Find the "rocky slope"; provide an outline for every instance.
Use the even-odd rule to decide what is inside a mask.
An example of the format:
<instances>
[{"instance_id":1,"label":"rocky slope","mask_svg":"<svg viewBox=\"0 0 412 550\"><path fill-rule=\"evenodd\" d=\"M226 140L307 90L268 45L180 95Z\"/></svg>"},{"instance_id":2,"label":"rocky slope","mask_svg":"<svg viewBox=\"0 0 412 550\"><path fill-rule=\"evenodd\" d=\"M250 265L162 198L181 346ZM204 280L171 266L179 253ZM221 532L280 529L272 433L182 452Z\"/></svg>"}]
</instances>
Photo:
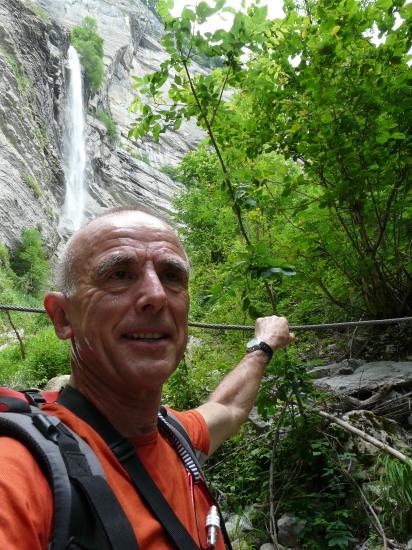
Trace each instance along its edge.
<instances>
[{"instance_id":1,"label":"rocky slope","mask_svg":"<svg viewBox=\"0 0 412 550\"><path fill-rule=\"evenodd\" d=\"M57 243L55 227L57 221L58 205L62 201L64 187L60 148L60 131L58 122L61 98L64 87L63 52L68 48L68 36L61 28L36 16L18 0L0 1L0 241L11 247L19 237L24 226L41 226L44 238L52 249Z\"/></svg>"},{"instance_id":2,"label":"rocky slope","mask_svg":"<svg viewBox=\"0 0 412 550\"><path fill-rule=\"evenodd\" d=\"M159 43L162 27L155 15L146 6L144 0L53 0L0 0L0 242L12 249L18 240L23 227L41 227L43 238L52 252L62 238L57 229L59 212L64 198L64 182L62 164L62 115L66 90L65 70L70 28L89 15L96 19L99 33L104 39L105 81L99 94L92 98L88 106L87 129L88 166L87 171L88 194L87 215L109 206L145 204L153 206L160 211L169 212L171 196L179 190L179 184L163 173L164 166L174 166L201 136L195 125L183 126L179 132L165 136L158 145L147 139L138 144L127 140L128 125L132 119L128 107L132 99L132 75L141 75L156 69L165 55ZM93 116L95 109L103 109L112 116L119 129L121 143L114 147L108 142L106 127Z\"/></svg>"}]
</instances>

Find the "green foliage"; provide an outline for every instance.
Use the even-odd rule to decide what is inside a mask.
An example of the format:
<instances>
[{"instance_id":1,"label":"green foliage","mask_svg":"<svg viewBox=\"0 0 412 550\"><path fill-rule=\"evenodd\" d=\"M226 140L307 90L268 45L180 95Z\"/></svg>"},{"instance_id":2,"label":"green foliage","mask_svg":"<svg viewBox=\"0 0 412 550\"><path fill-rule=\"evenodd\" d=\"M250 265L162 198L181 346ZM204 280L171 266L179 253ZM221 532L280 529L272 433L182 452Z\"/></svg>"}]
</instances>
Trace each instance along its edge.
<instances>
[{"instance_id":1,"label":"green foliage","mask_svg":"<svg viewBox=\"0 0 412 550\"><path fill-rule=\"evenodd\" d=\"M183 119L194 117L206 133L216 156L215 184L223 186L222 204L232 207L239 234L246 246L242 269L252 271L261 280L274 311L276 290L273 286L274 275L287 264L285 255L273 254L273 236L260 231L258 238L249 221L253 209L264 219L282 225L281 238L299 261L297 272L324 294L329 302L353 315L385 316L406 314L410 309L407 298L411 292L409 235L411 227L410 181L408 177L410 122L407 91L408 85L409 13L402 2L370 2L362 4L352 0L343 0L335 4L322 0L315 3L287 2L285 20L267 21L265 7L252 6L246 13L236 12L231 30L200 35L195 28L224 5L218 0L212 8L202 1L195 9L185 8L179 20L170 16L168 1L159 2L158 10L164 20L166 32L162 42L170 56L157 72L135 79L135 86L140 92L130 107L138 115L130 131L130 137L139 138L150 132L156 141L167 129L178 129ZM224 65L206 74L195 74L191 69L194 52L223 61ZM387 40L377 48L366 34L375 24ZM273 170L273 154L283 155L283 167ZM395 12L405 19L397 29L393 28ZM223 92L230 87L233 91L227 101ZM172 74L172 85L165 85Z\"/></svg>"},{"instance_id":2,"label":"green foliage","mask_svg":"<svg viewBox=\"0 0 412 550\"><path fill-rule=\"evenodd\" d=\"M136 97L130 108L137 115L128 135L139 140L149 133L156 142L166 130L178 130L183 120L194 118L207 135L204 143L184 158L177 172L187 191L176 202L176 219L191 260L191 318L245 324L256 317L277 312L300 324L348 318L403 315L411 312L409 299L412 291L410 268L411 201L409 167L410 130L409 85L410 13L402 0L359 2L352 0L305 2L287 0L284 20L267 21L265 7L253 6L235 13L232 29L200 35L196 27L225 5L219 0L211 7L205 2L184 9L180 18L170 17L170 0L158 2L158 11L166 24L163 44L169 56L155 73L135 78ZM363 512L356 483L363 475L353 456L345 450L345 434L328 427L306 408L323 399L313 392L306 371L290 350L270 364L258 401L259 412L274 423L265 435L247 425L213 457L208 468L231 509L243 509L253 501L266 506L270 492L278 515L288 511L307 521L301 544L308 549L353 547L354 540L365 540L370 528ZM196 405L218 376L235 363L242 344L234 335L218 334L211 338L203 335L195 353L170 380L165 396L180 407ZM397 502L393 533L405 526L399 510L407 505L407 493L387 496ZM206 74L192 69L198 55L216 60L218 67ZM386 40L377 47L367 35L375 25ZM392 483L399 485L406 475L392 472ZM268 476L271 462L274 471L272 488ZM401 15L401 24L394 29L395 15ZM390 515L383 516L386 530Z\"/></svg>"},{"instance_id":3,"label":"green foliage","mask_svg":"<svg viewBox=\"0 0 412 550\"><path fill-rule=\"evenodd\" d=\"M389 525L393 536L402 536L406 538L411 535L412 521L412 471L411 467L392 457L384 455L376 466L379 478L376 484L378 497L376 505L381 512L382 519L385 525Z\"/></svg>"},{"instance_id":4,"label":"green foliage","mask_svg":"<svg viewBox=\"0 0 412 550\"><path fill-rule=\"evenodd\" d=\"M42 197L43 193L41 188L35 177L30 174L26 173L25 172L22 176L23 181L33 190L36 198L38 199Z\"/></svg>"},{"instance_id":5,"label":"green foliage","mask_svg":"<svg viewBox=\"0 0 412 550\"><path fill-rule=\"evenodd\" d=\"M10 345L0 351L0 384L15 388L41 387L51 378L58 375L69 373L70 369L69 344L65 341L59 340L56 336L52 327L48 326L37 330L36 334L32 334L26 341L25 348L26 356L23 361L20 354L20 349L18 345Z\"/></svg>"},{"instance_id":6,"label":"green foliage","mask_svg":"<svg viewBox=\"0 0 412 550\"><path fill-rule=\"evenodd\" d=\"M179 178L179 170L176 166L170 165L164 165L160 167L160 171L162 172L174 180L178 180Z\"/></svg>"},{"instance_id":7,"label":"green foliage","mask_svg":"<svg viewBox=\"0 0 412 550\"><path fill-rule=\"evenodd\" d=\"M19 61L17 57L9 54L5 54L6 59L8 63L11 67L16 80L19 93L23 95L26 91L29 86L29 80L28 80L23 67Z\"/></svg>"},{"instance_id":8,"label":"green foliage","mask_svg":"<svg viewBox=\"0 0 412 550\"><path fill-rule=\"evenodd\" d=\"M129 147L128 147L127 151L132 157L138 160L142 161L146 164L151 165L151 160L150 162L149 154L145 151L133 149Z\"/></svg>"},{"instance_id":9,"label":"green foliage","mask_svg":"<svg viewBox=\"0 0 412 550\"><path fill-rule=\"evenodd\" d=\"M39 5L34 1L33 2L29 1L29 6L32 12L38 17L45 22L48 23L50 22L50 17L46 11Z\"/></svg>"},{"instance_id":10,"label":"green foliage","mask_svg":"<svg viewBox=\"0 0 412 550\"><path fill-rule=\"evenodd\" d=\"M81 24L73 28L71 34L71 43L75 48L79 54L85 74L85 88L89 94L94 94L101 86L104 76L103 53L103 39L98 35L96 22L91 16L86 16L83 20Z\"/></svg>"},{"instance_id":11,"label":"green foliage","mask_svg":"<svg viewBox=\"0 0 412 550\"><path fill-rule=\"evenodd\" d=\"M49 266L46 254L44 250L39 231L36 229L24 228L22 234L22 239L13 254L11 261L11 267L19 278L20 285L23 290L30 293L35 294L39 293L43 288L49 276Z\"/></svg>"},{"instance_id":12,"label":"green foliage","mask_svg":"<svg viewBox=\"0 0 412 550\"><path fill-rule=\"evenodd\" d=\"M95 117L102 122L106 126L109 142L113 145L119 144L119 135L116 123L114 121L106 112L101 110L96 110Z\"/></svg>"},{"instance_id":13,"label":"green foliage","mask_svg":"<svg viewBox=\"0 0 412 550\"><path fill-rule=\"evenodd\" d=\"M10 260L8 251L6 247L1 243L0 244L0 267L4 269L8 269L10 266Z\"/></svg>"}]
</instances>

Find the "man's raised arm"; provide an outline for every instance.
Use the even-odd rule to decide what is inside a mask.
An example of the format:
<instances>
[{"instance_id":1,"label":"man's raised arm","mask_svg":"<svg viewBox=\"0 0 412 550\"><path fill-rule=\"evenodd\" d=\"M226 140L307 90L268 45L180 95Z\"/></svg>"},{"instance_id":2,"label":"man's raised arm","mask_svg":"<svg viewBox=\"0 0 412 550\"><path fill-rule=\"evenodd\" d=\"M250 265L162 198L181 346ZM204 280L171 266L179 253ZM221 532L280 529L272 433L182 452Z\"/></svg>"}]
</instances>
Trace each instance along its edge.
<instances>
[{"instance_id":1,"label":"man's raised arm","mask_svg":"<svg viewBox=\"0 0 412 550\"><path fill-rule=\"evenodd\" d=\"M246 421L255 401L263 374L270 359L270 352L259 349L246 354L235 368L227 374L223 380L209 397L207 402L200 406L197 410L202 414L209 428L211 441L209 455L213 453L226 439L237 433L241 425ZM272 316L257 319L255 325L255 336L264 342L274 351L288 346L294 339L294 335L289 330L287 319L283 317Z\"/></svg>"}]
</instances>

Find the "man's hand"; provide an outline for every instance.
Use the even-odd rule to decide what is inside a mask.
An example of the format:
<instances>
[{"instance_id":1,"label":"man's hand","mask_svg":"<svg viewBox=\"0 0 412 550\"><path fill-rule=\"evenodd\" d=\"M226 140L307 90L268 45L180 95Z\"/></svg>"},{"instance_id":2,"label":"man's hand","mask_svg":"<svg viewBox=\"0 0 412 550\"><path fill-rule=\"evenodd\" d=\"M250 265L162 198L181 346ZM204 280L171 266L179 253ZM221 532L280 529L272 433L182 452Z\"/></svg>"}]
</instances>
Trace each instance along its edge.
<instances>
[{"instance_id":1,"label":"man's hand","mask_svg":"<svg viewBox=\"0 0 412 550\"><path fill-rule=\"evenodd\" d=\"M257 318L255 324L255 336L260 338L270 346L273 350L285 348L294 341L295 335L289 332L288 320L284 317L277 317L276 315L267 317Z\"/></svg>"},{"instance_id":2,"label":"man's hand","mask_svg":"<svg viewBox=\"0 0 412 550\"><path fill-rule=\"evenodd\" d=\"M230 372L226 376L210 396L207 402L202 405L197 409L203 416L208 426L210 434L210 447L209 456L225 440L235 434L247 419L256 398L262 377L268 362L268 355L264 351L256 350L244 356L238 365ZM272 316L257 319L255 326L255 335L264 341L274 350L284 348L294 341L294 335L289 330L287 319L283 317Z\"/></svg>"}]
</instances>

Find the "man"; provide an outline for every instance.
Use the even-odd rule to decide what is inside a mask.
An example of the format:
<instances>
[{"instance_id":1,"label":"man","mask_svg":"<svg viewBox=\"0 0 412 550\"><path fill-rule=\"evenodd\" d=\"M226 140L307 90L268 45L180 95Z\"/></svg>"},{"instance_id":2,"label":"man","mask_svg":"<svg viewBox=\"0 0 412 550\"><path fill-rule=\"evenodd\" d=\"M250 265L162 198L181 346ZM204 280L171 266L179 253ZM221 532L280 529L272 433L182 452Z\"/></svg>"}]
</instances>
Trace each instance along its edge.
<instances>
[{"instance_id":1,"label":"man","mask_svg":"<svg viewBox=\"0 0 412 550\"><path fill-rule=\"evenodd\" d=\"M175 370L184 353L188 335L188 262L182 245L171 227L153 215L130 209L106 213L87 224L70 239L63 260L62 292L49 292L45 298L45 307L59 338L71 340L71 385L102 413L121 434L131 440L142 462L174 511L199 546L205 546L205 518L210 504L200 489L188 483L187 475L174 450L157 431L157 418L163 384ZM236 368L228 374L205 403L195 410L179 414L178 418L187 430L196 448L209 455L226 439L235 433L247 418L256 396L271 351L287 346L293 339L285 318L269 317L256 320L255 334L271 349L257 349L245 355ZM53 508L50 487L36 462L22 444L8 438L3 438L0 448L0 494L3 509L0 513L0 548L14 549L46 549L52 530ZM141 548L167 549L172 547L162 527L145 507L125 471L93 429L60 404L50 404L43 409L56 415L88 443L103 466L108 482L130 522ZM221 538L216 548L224 548Z\"/></svg>"}]
</instances>

